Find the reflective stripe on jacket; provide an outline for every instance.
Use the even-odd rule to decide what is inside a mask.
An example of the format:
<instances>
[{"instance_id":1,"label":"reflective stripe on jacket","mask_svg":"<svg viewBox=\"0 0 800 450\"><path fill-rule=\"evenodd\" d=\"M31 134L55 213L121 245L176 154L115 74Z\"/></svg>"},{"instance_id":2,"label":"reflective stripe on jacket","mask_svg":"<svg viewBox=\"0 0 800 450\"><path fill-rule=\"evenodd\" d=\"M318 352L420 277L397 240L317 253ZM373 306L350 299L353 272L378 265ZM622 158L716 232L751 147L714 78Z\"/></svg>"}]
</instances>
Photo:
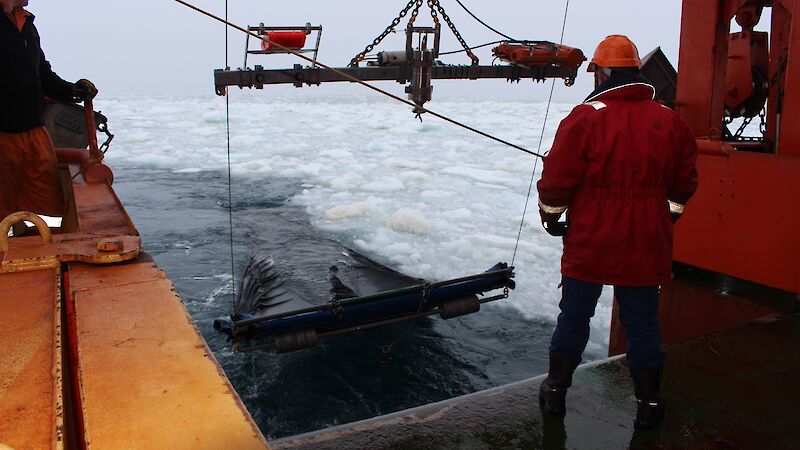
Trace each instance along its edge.
<instances>
[{"instance_id":1,"label":"reflective stripe on jacket","mask_svg":"<svg viewBox=\"0 0 800 450\"><path fill-rule=\"evenodd\" d=\"M697 187L696 157L697 151L696 142L687 123L674 112L653 100L654 88L637 76L621 74L613 76L582 104L577 106L560 124L551 150L544 162L542 179L537 183L540 207L545 211L557 213L566 210L569 227L564 240L562 271L567 276L588 282L632 286L660 285L668 280L671 272L673 228L670 212L683 208Z\"/></svg>"}]
</instances>

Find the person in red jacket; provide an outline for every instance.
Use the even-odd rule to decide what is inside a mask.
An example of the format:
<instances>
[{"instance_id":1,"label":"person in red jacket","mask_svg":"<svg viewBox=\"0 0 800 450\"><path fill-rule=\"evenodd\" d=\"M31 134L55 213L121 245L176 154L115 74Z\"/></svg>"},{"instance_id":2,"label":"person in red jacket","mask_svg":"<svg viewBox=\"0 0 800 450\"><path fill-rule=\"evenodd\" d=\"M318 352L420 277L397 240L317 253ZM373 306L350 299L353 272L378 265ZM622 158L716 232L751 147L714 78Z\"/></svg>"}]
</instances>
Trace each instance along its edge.
<instances>
[{"instance_id":1,"label":"person in red jacket","mask_svg":"<svg viewBox=\"0 0 800 450\"><path fill-rule=\"evenodd\" d=\"M628 343L627 361L634 383L637 404L636 429L654 427L663 417L664 405L659 396L663 363L666 355L662 350L658 315L659 285L667 282L671 274L673 225L697 187L696 142L687 123L672 110L654 101L655 89L638 73L641 64L636 46L625 36L611 35L600 43L589 66L594 73L596 90L561 122L552 147L544 162L542 177L538 184L540 212L544 227L552 234L563 235L561 312L551 341L549 375L540 387L540 403L547 414L565 415L565 395L589 338L589 324L604 284L613 285ZM565 212L566 222L558 222Z\"/></svg>"},{"instance_id":2,"label":"person in red jacket","mask_svg":"<svg viewBox=\"0 0 800 450\"><path fill-rule=\"evenodd\" d=\"M33 23L34 16L22 8L28 4L28 0L0 0L3 13L0 23L0 83L3 87L0 91L0 220L21 209L52 216L62 216L64 205L55 152L49 134L43 125L42 116L45 105L44 95L62 102L75 102L94 97L98 92L92 83L84 79L74 83L67 82L53 72L41 49L38 31ZM24 233L25 224L17 224L14 229L15 236Z\"/></svg>"}]
</instances>

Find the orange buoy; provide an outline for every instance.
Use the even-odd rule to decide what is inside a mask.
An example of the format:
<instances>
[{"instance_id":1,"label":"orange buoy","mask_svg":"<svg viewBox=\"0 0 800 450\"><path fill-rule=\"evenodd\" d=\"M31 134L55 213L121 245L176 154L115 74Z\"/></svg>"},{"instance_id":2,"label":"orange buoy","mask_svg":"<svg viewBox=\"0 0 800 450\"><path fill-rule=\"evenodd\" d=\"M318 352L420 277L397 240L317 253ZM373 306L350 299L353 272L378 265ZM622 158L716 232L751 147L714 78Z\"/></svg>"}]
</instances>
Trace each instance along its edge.
<instances>
[{"instance_id":1,"label":"orange buoy","mask_svg":"<svg viewBox=\"0 0 800 450\"><path fill-rule=\"evenodd\" d=\"M277 44L287 48L295 50L302 49L305 44L306 38L306 33L302 31L272 31L264 34L264 38L261 43L262 50L280 50L280 48L272 44Z\"/></svg>"}]
</instances>

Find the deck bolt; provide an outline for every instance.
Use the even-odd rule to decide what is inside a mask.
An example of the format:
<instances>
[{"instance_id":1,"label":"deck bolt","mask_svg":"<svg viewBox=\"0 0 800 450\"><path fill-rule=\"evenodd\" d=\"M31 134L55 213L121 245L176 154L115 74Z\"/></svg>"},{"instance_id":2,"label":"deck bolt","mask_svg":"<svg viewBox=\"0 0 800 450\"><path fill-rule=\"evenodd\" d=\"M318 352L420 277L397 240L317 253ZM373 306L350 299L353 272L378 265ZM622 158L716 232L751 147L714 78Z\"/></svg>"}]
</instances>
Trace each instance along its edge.
<instances>
[{"instance_id":1,"label":"deck bolt","mask_svg":"<svg viewBox=\"0 0 800 450\"><path fill-rule=\"evenodd\" d=\"M103 252L115 252L123 250L123 242L119 239L103 239L98 242L97 247L98 251Z\"/></svg>"}]
</instances>

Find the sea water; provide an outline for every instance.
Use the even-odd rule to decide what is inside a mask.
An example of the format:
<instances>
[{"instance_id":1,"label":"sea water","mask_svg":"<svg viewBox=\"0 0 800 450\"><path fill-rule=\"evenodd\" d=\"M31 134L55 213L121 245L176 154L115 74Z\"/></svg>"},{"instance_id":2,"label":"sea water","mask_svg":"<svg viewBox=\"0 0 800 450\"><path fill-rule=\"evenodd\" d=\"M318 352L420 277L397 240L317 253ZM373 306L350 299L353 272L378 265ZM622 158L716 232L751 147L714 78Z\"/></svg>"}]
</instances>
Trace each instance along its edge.
<instances>
[{"instance_id":1,"label":"sea water","mask_svg":"<svg viewBox=\"0 0 800 450\"><path fill-rule=\"evenodd\" d=\"M142 235L145 248L168 274L237 391L266 435L275 438L374 416L534 376L546 371L547 345L558 314L561 240L546 234L539 223L536 190L527 198L532 173L537 181L542 165L526 154L426 115L420 123L407 107L378 97L271 97L236 93L230 100L230 162L233 215L233 262L229 229L225 99L217 97L98 98L95 106L107 115L115 138L106 159L118 178L114 185ZM514 262L517 286L506 300L483 306L479 313L451 320L431 319L325 340L317 348L281 355L264 352L235 354L227 341L210 327L213 319L231 313L233 292L258 238L269 235L268 209L280 206L300 209L314 228L353 249L406 275L437 281L482 272L498 262ZM428 105L435 111L532 150L538 150L547 104L540 102L438 100ZM584 360L598 359L606 355L611 313L611 291L606 289L597 307ZM545 128L540 151L548 151L559 123L574 105L552 104ZM527 218L519 229L527 199Z\"/></svg>"}]
</instances>

